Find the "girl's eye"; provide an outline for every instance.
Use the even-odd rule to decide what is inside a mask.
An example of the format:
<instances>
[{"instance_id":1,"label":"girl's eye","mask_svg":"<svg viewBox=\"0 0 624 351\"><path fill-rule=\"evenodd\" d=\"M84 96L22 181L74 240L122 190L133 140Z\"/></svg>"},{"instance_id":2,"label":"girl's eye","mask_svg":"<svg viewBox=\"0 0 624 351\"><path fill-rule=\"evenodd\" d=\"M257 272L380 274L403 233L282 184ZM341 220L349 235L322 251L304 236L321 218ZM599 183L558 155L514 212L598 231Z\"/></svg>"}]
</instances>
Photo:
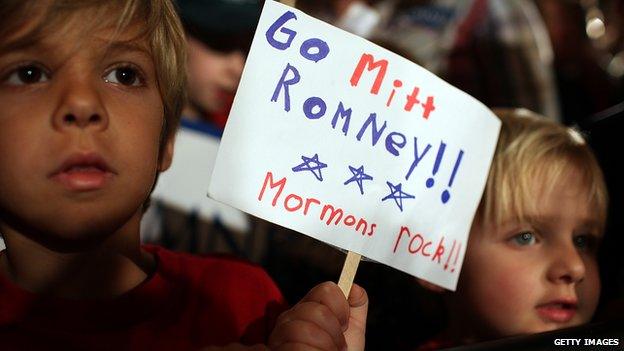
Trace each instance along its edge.
<instances>
[{"instance_id":1,"label":"girl's eye","mask_svg":"<svg viewBox=\"0 0 624 351\"><path fill-rule=\"evenodd\" d=\"M534 234L530 232L523 232L513 236L512 239L513 243L514 243L521 246L527 246L532 245L536 243L536 239L535 234Z\"/></svg>"},{"instance_id":2,"label":"girl's eye","mask_svg":"<svg viewBox=\"0 0 624 351\"><path fill-rule=\"evenodd\" d=\"M33 64L23 66L19 67L10 73L6 79L6 82L11 85L23 85L34 84L47 81L49 80L49 75L41 68Z\"/></svg>"},{"instance_id":3,"label":"girl's eye","mask_svg":"<svg viewBox=\"0 0 624 351\"><path fill-rule=\"evenodd\" d=\"M111 83L119 84L127 86L139 86L143 84L142 78L139 72L135 68L127 66L118 67L110 71L104 78L105 81Z\"/></svg>"}]
</instances>

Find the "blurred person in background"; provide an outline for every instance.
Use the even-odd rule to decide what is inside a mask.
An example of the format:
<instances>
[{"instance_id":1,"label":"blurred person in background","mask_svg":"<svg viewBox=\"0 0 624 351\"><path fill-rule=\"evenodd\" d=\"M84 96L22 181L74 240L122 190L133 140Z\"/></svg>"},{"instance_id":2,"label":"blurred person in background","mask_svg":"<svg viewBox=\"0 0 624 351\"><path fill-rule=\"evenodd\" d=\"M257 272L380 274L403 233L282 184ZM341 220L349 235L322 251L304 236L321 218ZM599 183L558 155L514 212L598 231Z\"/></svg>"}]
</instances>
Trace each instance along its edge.
<instances>
[{"instance_id":1,"label":"blurred person in background","mask_svg":"<svg viewBox=\"0 0 624 351\"><path fill-rule=\"evenodd\" d=\"M188 44L189 101L183 112L183 118L201 120L211 123L216 127L223 130L242 72L260 14L261 8L261 1L248 0L239 1L227 0L177 0L179 11L186 32Z\"/></svg>"},{"instance_id":2,"label":"blurred person in background","mask_svg":"<svg viewBox=\"0 0 624 351\"><path fill-rule=\"evenodd\" d=\"M237 210L214 201L205 196L221 136L227 120L260 14L263 1L251 0L177 0L176 4L184 28L187 45L188 99L182 111L181 126L176 139L176 157L169 172L162 176L153 194L153 202L144 219L142 237L145 242L157 243L172 249L199 253L216 252L233 253L256 261L261 254L247 246L258 246L253 242L256 236L249 235L252 229L249 216Z\"/></svg>"}]
</instances>

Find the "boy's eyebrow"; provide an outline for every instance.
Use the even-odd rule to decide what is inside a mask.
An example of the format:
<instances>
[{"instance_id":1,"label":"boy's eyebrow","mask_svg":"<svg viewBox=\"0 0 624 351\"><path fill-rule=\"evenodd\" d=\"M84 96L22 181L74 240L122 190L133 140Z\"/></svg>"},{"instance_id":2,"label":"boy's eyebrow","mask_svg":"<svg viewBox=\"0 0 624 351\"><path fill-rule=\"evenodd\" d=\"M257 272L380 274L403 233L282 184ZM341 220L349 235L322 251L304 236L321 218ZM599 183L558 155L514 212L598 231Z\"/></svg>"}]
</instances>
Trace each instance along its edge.
<instances>
[{"instance_id":1,"label":"boy's eyebrow","mask_svg":"<svg viewBox=\"0 0 624 351\"><path fill-rule=\"evenodd\" d=\"M599 221L595 219L588 219L583 222L581 227L592 232L596 235L601 236L605 235L604 234L604 230L600 230L605 226L600 224L600 221Z\"/></svg>"},{"instance_id":2,"label":"boy's eyebrow","mask_svg":"<svg viewBox=\"0 0 624 351\"><path fill-rule=\"evenodd\" d=\"M138 43L134 41L114 41L116 42L107 43L105 51L107 55L118 53L129 52L137 52L142 54L150 58L151 58L151 54L147 47Z\"/></svg>"},{"instance_id":3,"label":"boy's eyebrow","mask_svg":"<svg viewBox=\"0 0 624 351\"><path fill-rule=\"evenodd\" d=\"M28 35L11 42L0 45L0 55L7 54L5 53L20 51L33 48L40 48L43 50L47 50L51 48L43 45L35 35ZM114 42L106 42L105 46L105 55L109 55L117 53L130 52L136 52L151 58L151 54L147 47L136 42L132 41L116 41Z\"/></svg>"},{"instance_id":4,"label":"boy's eyebrow","mask_svg":"<svg viewBox=\"0 0 624 351\"><path fill-rule=\"evenodd\" d=\"M19 51L23 50L40 45L39 41L37 37L33 35L28 35L1 45L0 46L0 54L5 54L11 52Z\"/></svg>"},{"instance_id":5,"label":"boy's eyebrow","mask_svg":"<svg viewBox=\"0 0 624 351\"><path fill-rule=\"evenodd\" d=\"M599 220L595 218L590 217L582 220L578 226L579 228L583 228L584 230L595 231L597 235L602 233L597 230L601 228ZM542 216L533 216L529 215L524 219L529 222L536 225L548 225L559 220L560 219L556 217Z\"/></svg>"}]
</instances>

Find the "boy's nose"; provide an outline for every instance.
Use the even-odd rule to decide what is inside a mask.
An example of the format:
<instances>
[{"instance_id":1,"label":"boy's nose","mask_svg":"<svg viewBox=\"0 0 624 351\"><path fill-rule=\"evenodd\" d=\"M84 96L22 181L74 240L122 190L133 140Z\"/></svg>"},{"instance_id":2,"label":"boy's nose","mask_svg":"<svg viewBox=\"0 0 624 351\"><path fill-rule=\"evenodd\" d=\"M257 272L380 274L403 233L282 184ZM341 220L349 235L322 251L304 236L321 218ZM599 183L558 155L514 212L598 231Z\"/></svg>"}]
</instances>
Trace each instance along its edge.
<instances>
[{"instance_id":1,"label":"boy's nose","mask_svg":"<svg viewBox=\"0 0 624 351\"><path fill-rule=\"evenodd\" d=\"M58 108L53 117L53 123L56 128L60 130L68 128L76 127L81 129L92 128L96 130L102 130L108 128L108 117L101 97L96 88L87 82L78 83L76 84L67 85L62 91Z\"/></svg>"},{"instance_id":2,"label":"boy's nose","mask_svg":"<svg viewBox=\"0 0 624 351\"><path fill-rule=\"evenodd\" d=\"M569 284L581 282L585 278L586 269L585 264L580 254L574 245L570 244L556 249L557 251L549 271L549 278L552 282Z\"/></svg>"}]
</instances>

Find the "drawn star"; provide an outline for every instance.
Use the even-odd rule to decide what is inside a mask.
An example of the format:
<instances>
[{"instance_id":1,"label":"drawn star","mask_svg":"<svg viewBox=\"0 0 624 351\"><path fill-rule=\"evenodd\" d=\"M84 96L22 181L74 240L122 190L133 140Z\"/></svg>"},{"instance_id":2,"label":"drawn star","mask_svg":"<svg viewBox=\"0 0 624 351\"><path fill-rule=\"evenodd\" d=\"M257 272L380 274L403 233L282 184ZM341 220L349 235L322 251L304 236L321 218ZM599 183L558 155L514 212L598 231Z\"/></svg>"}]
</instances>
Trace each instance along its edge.
<instances>
[{"instance_id":1,"label":"drawn star","mask_svg":"<svg viewBox=\"0 0 624 351\"><path fill-rule=\"evenodd\" d=\"M409 199L414 198L416 197L412 195L402 191L402 184L394 185L388 181L386 182L390 189L390 194L383 198L382 201L384 201L390 199L394 199L395 202L399 208L402 213L403 207L403 199Z\"/></svg>"},{"instance_id":2,"label":"drawn star","mask_svg":"<svg viewBox=\"0 0 624 351\"><path fill-rule=\"evenodd\" d=\"M323 181L321 169L326 167L328 165L318 160L318 154L316 154L311 158L302 155L301 157L304 162L292 168L292 171L297 172L304 171L308 171L312 172L319 181Z\"/></svg>"},{"instance_id":3,"label":"drawn star","mask_svg":"<svg viewBox=\"0 0 624 351\"><path fill-rule=\"evenodd\" d=\"M364 194L363 187L363 181L366 180L373 180L373 177L365 173L364 174L363 165L358 168L353 167L349 165L349 168L353 175L351 178L344 182L344 185L348 185L347 184L355 181L359 187L360 191L362 195Z\"/></svg>"}]
</instances>

